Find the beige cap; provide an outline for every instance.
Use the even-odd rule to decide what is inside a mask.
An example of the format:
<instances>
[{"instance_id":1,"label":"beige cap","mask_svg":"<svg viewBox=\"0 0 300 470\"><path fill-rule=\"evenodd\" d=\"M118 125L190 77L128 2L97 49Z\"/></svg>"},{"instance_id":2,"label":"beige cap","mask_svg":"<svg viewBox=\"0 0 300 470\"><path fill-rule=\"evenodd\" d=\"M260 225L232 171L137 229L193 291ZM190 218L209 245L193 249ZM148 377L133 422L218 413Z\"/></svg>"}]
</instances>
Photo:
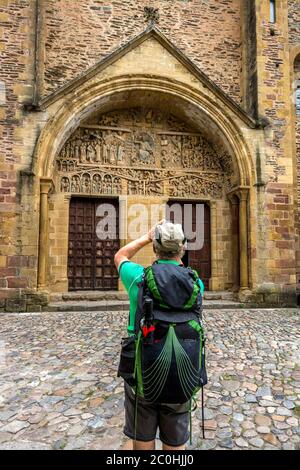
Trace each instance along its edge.
<instances>
[{"instance_id":1,"label":"beige cap","mask_svg":"<svg viewBox=\"0 0 300 470\"><path fill-rule=\"evenodd\" d=\"M180 248L185 244L186 240L183 230L182 225L178 224L174 224L168 222L163 224L156 227L155 234L155 240L161 247L164 251L169 252L177 251Z\"/></svg>"}]
</instances>

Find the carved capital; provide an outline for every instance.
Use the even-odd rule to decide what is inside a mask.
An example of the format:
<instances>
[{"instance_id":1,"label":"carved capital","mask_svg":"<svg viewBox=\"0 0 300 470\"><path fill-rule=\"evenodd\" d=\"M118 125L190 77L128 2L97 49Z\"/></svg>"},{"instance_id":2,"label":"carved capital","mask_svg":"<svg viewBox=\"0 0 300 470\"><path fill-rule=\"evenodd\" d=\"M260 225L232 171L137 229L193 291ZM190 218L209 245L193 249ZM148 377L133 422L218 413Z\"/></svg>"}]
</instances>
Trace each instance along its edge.
<instances>
[{"instance_id":1,"label":"carved capital","mask_svg":"<svg viewBox=\"0 0 300 470\"><path fill-rule=\"evenodd\" d=\"M249 196L249 189L247 188L242 188L240 189L239 189L237 193L241 202L243 201L247 201Z\"/></svg>"},{"instance_id":2,"label":"carved capital","mask_svg":"<svg viewBox=\"0 0 300 470\"><path fill-rule=\"evenodd\" d=\"M40 181L40 194L44 194L48 195L51 190L53 187L53 180L49 178L41 178Z\"/></svg>"},{"instance_id":3,"label":"carved capital","mask_svg":"<svg viewBox=\"0 0 300 470\"><path fill-rule=\"evenodd\" d=\"M236 200L235 195L239 200L240 201L247 201L249 196L249 192L250 188L246 187L239 187L234 189L226 195L232 204L236 204Z\"/></svg>"},{"instance_id":4,"label":"carved capital","mask_svg":"<svg viewBox=\"0 0 300 470\"><path fill-rule=\"evenodd\" d=\"M211 211L211 212L215 212L217 208L217 202L213 200L212 199L209 203L209 204Z\"/></svg>"},{"instance_id":5,"label":"carved capital","mask_svg":"<svg viewBox=\"0 0 300 470\"><path fill-rule=\"evenodd\" d=\"M238 194L234 192L235 193L231 193L227 195L228 198L232 206L233 205L239 205L239 198Z\"/></svg>"}]
</instances>

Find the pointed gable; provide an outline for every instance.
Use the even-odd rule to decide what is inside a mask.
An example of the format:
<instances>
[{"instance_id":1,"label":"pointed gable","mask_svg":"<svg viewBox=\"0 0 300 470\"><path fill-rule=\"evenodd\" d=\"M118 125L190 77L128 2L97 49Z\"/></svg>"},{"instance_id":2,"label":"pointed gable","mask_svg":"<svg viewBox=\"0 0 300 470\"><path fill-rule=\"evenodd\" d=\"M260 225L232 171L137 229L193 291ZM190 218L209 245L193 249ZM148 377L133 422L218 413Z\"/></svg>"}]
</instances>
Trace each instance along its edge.
<instances>
[{"instance_id":1,"label":"pointed gable","mask_svg":"<svg viewBox=\"0 0 300 470\"><path fill-rule=\"evenodd\" d=\"M170 41L166 37L156 26L153 25L147 28L141 33L117 49L93 66L70 82L57 90L39 102L39 108L46 108L54 102L74 91L90 81L99 81L108 80L113 77L125 75L138 75L167 78L195 88L206 94L211 94L211 98L218 98L246 123L250 128L260 127L258 123L240 106L219 87L182 52Z\"/></svg>"}]
</instances>

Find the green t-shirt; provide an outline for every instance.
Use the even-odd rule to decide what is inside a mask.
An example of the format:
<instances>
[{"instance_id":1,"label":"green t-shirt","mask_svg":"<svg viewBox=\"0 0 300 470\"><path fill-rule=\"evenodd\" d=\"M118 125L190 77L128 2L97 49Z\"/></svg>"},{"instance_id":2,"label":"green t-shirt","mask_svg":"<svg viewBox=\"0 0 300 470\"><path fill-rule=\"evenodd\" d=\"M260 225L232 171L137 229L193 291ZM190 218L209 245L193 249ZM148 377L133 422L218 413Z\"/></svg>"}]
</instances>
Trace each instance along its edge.
<instances>
[{"instance_id":1,"label":"green t-shirt","mask_svg":"<svg viewBox=\"0 0 300 470\"><path fill-rule=\"evenodd\" d=\"M138 264L134 263L130 261L124 261L120 266L119 271L119 275L122 282L125 288L128 293L130 302L130 324L134 324L134 320L137 307L138 297L138 283L141 282L144 271L144 267ZM181 265L177 261L169 260L159 260L158 263L170 264L177 265ZM199 284L202 296L204 292L204 286L203 282L199 278ZM133 330L132 332L128 325L128 334L133 334Z\"/></svg>"}]
</instances>

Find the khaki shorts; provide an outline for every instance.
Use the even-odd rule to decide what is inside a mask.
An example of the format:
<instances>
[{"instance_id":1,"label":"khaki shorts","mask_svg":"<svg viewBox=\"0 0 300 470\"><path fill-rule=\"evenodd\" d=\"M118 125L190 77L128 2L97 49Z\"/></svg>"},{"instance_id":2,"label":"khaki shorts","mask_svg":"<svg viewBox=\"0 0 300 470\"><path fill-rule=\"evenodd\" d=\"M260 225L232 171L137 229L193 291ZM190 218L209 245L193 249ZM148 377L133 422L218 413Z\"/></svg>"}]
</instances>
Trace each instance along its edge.
<instances>
[{"instance_id":1,"label":"khaki shorts","mask_svg":"<svg viewBox=\"0 0 300 470\"><path fill-rule=\"evenodd\" d=\"M142 398L138 397L136 441L147 442L157 439L156 438L158 428L160 433L159 438L165 445L173 447L178 447L186 444L189 439L189 416L190 402L183 404L160 404L147 402ZM125 382L125 421L124 434L131 439L135 440L135 425L134 421L135 413L135 395L129 385Z\"/></svg>"}]
</instances>

